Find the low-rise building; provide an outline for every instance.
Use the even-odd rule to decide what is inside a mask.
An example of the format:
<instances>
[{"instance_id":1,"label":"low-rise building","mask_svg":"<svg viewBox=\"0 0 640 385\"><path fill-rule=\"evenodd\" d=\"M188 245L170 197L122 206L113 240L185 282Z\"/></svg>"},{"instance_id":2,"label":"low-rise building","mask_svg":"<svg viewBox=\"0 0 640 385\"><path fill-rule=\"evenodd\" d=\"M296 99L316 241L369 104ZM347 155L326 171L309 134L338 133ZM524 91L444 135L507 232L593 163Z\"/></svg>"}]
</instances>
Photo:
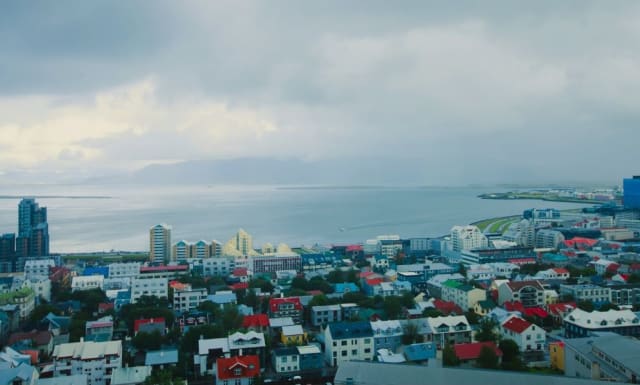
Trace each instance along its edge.
<instances>
[{"instance_id":1,"label":"low-rise building","mask_svg":"<svg viewBox=\"0 0 640 385\"><path fill-rule=\"evenodd\" d=\"M260 366L259 357L254 355L246 355L242 356L237 356L229 358L218 358L216 361L216 384L229 385L249 385L253 383L255 379L260 375Z\"/></svg>"},{"instance_id":2,"label":"low-rise building","mask_svg":"<svg viewBox=\"0 0 640 385\"><path fill-rule=\"evenodd\" d=\"M173 296L173 307L174 311L179 312L189 312L197 309L200 304L207 300L207 289L203 288L199 288L195 289L190 286L192 285L186 285L186 287L179 289L174 289Z\"/></svg>"},{"instance_id":3,"label":"low-rise building","mask_svg":"<svg viewBox=\"0 0 640 385\"><path fill-rule=\"evenodd\" d=\"M566 297L570 296L573 301L580 302L584 301L588 302L592 302L596 304L601 304L611 302L611 290L606 287L602 287L591 284L571 285L564 284L560 286L560 296Z\"/></svg>"},{"instance_id":4,"label":"low-rise building","mask_svg":"<svg viewBox=\"0 0 640 385\"><path fill-rule=\"evenodd\" d=\"M603 312L597 311L589 312L576 308L564 318L563 326L564 330L564 336L567 338L572 338L587 337L591 332L604 331L612 332L627 336L640 337L640 321L637 315L630 310L610 310Z\"/></svg>"},{"instance_id":5,"label":"low-rise building","mask_svg":"<svg viewBox=\"0 0 640 385\"><path fill-rule=\"evenodd\" d=\"M271 298L269 301L269 318L276 318L291 317L295 323L301 323L303 314L303 307L298 297L291 297L287 298Z\"/></svg>"},{"instance_id":6,"label":"low-rise building","mask_svg":"<svg viewBox=\"0 0 640 385\"><path fill-rule=\"evenodd\" d=\"M113 336L113 332L114 328L113 319L111 316L107 316L95 321L90 321L86 322L85 327L85 340L88 341L101 342L110 341Z\"/></svg>"},{"instance_id":7,"label":"low-rise building","mask_svg":"<svg viewBox=\"0 0 640 385\"><path fill-rule=\"evenodd\" d=\"M501 324L499 329L502 337L514 340L518 346L521 352L525 353L531 351L538 351L543 352L546 348L546 333L544 329L532 323L517 316L511 316Z\"/></svg>"},{"instance_id":8,"label":"low-rise building","mask_svg":"<svg viewBox=\"0 0 640 385\"><path fill-rule=\"evenodd\" d=\"M131 303L135 303L143 296L154 296L158 298L168 298L168 279L160 277L161 278L133 278L131 286Z\"/></svg>"},{"instance_id":9,"label":"low-rise building","mask_svg":"<svg viewBox=\"0 0 640 385\"><path fill-rule=\"evenodd\" d=\"M208 276L217 276L224 277L228 276L233 273L236 268L235 258L230 257L218 257L214 258L209 258L201 260L203 275Z\"/></svg>"},{"instance_id":10,"label":"low-rise building","mask_svg":"<svg viewBox=\"0 0 640 385\"><path fill-rule=\"evenodd\" d=\"M376 352L380 349L387 349L394 353L401 344L402 336L404 332L402 325L398 320L393 320L385 321L379 320L381 321L372 321L371 326L374 338L374 348Z\"/></svg>"},{"instance_id":11,"label":"low-rise building","mask_svg":"<svg viewBox=\"0 0 640 385\"><path fill-rule=\"evenodd\" d=\"M606 333L599 332L589 337L569 339L563 341L564 347L564 370L565 376L572 377L589 378L598 380L636 383L640 375L640 364L638 360L638 353L640 349L640 344L638 340L612 333Z\"/></svg>"},{"instance_id":12,"label":"low-rise building","mask_svg":"<svg viewBox=\"0 0 640 385\"><path fill-rule=\"evenodd\" d=\"M112 373L114 369L122 367L122 341L118 340L116 341L100 342L84 341L72 343L61 344L56 346L52 355L54 376L65 376L77 374L83 374L87 375L87 385L109 385Z\"/></svg>"},{"instance_id":13,"label":"low-rise building","mask_svg":"<svg viewBox=\"0 0 640 385\"><path fill-rule=\"evenodd\" d=\"M522 303L524 307L529 307L544 306L545 304L544 288L540 282L536 280L529 281L512 281L501 284L498 289L498 301L500 305L506 302L518 301Z\"/></svg>"},{"instance_id":14,"label":"low-rise building","mask_svg":"<svg viewBox=\"0 0 640 385\"><path fill-rule=\"evenodd\" d=\"M111 377L110 385L138 385L144 383L151 374L152 368L149 366L135 366L133 367L117 368L113 370Z\"/></svg>"},{"instance_id":15,"label":"low-rise building","mask_svg":"<svg viewBox=\"0 0 640 385\"><path fill-rule=\"evenodd\" d=\"M287 373L296 372L300 371L300 367L299 356L298 350L294 347L284 347L280 348L272 349L271 355L272 361L272 365L276 373Z\"/></svg>"},{"instance_id":16,"label":"low-rise building","mask_svg":"<svg viewBox=\"0 0 640 385\"><path fill-rule=\"evenodd\" d=\"M307 339L307 335L304 331L301 325L290 325L282 327L281 336L281 342L286 345L293 344L300 344L305 343Z\"/></svg>"},{"instance_id":17,"label":"low-rise building","mask_svg":"<svg viewBox=\"0 0 640 385\"><path fill-rule=\"evenodd\" d=\"M480 342L452 345L456 356L461 364L475 365L477 361L480 356L482 349L486 347L492 350L498 358L498 362L500 362L502 357L502 351L497 347L495 343L491 341L485 342Z\"/></svg>"},{"instance_id":18,"label":"low-rise building","mask_svg":"<svg viewBox=\"0 0 640 385\"><path fill-rule=\"evenodd\" d=\"M72 291L79 291L97 289L103 289L104 275L92 275L90 276L73 276L71 285Z\"/></svg>"},{"instance_id":19,"label":"low-rise building","mask_svg":"<svg viewBox=\"0 0 640 385\"><path fill-rule=\"evenodd\" d=\"M442 300L453 302L462 308L462 310L466 312L474 307L477 302L486 300L486 291L481 289L476 288L470 285L463 284L457 281L448 281L443 284L442 291Z\"/></svg>"},{"instance_id":20,"label":"low-rise building","mask_svg":"<svg viewBox=\"0 0 640 385\"><path fill-rule=\"evenodd\" d=\"M342 321L342 310L340 305L327 305L323 306L313 306L311 309L311 322L313 326L320 326L325 325L329 323L338 322Z\"/></svg>"},{"instance_id":21,"label":"low-rise building","mask_svg":"<svg viewBox=\"0 0 640 385\"><path fill-rule=\"evenodd\" d=\"M472 329L466 317L462 315L458 316L449 316L433 317L425 318L430 330L430 334L427 337L427 342L434 341L438 346L441 350L446 344L468 343L472 341Z\"/></svg>"},{"instance_id":22,"label":"low-rise building","mask_svg":"<svg viewBox=\"0 0 640 385\"><path fill-rule=\"evenodd\" d=\"M333 367L337 366L343 362L351 360L366 360L371 361L374 357L374 350L373 331L369 322L354 322L350 323L344 322L330 324L324 329L325 347L325 360Z\"/></svg>"}]
</instances>

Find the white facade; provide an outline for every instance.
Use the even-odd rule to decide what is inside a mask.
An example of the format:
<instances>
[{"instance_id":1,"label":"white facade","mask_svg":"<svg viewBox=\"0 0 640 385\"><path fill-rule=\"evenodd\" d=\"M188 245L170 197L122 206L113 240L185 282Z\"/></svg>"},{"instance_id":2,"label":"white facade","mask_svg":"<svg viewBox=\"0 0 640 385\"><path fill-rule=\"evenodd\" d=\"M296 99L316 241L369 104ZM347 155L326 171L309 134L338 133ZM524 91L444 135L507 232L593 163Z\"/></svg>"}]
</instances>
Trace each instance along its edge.
<instances>
[{"instance_id":1,"label":"white facade","mask_svg":"<svg viewBox=\"0 0 640 385\"><path fill-rule=\"evenodd\" d=\"M532 220L523 219L516 223L511 224L507 230L503 235L503 239L507 241L514 242L518 245L526 247L533 247L535 243L535 226Z\"/></svg>"},{"instance_id":2,"label":"white facade","mask_svg":"<svg viewBox=\"0 0 640 385\"><path fill-rule=\"evenodd\" d=\"M93 275L91 276L77 276L73 277L71 285L72 291L78 291L96 289L103 289L104 281L104 277L101 275Z\"/></svg>"},{"instance_id":3,"label":"white facade","mask_svg":"<svg viewBox=\"0 0 640 385\"><path fill-rule=\"evenodd\" d=\"M477 226L468 225L466 226L454 226L451 230L451 238L453 249L453 251L459 252L463 250L470 250L478 248L484 248L488 247L488 239L480 230Z\"/></svg>"},{"instance_id":4,"label":"white facade","mask_svg":"<svg viewBox=\"0 0 640 385\"><path fill-rule=\"evenodd\" d=\"M565 240L565 237L559 231L547 229L542 229L537 231L536 238L536 247L541 248L548 248L557 249L559 244Z\"/></svg>"},{"instance_id":5,"label":"white facade","mask_svg":"<svg viewBox=\"0 0 640 385\"><path fill-rule=\"evenodd\" d=\"M481 289L462 284L456 281L451 281L451 282L443 284L441 294L444 301L454 302L457 305L465 312L473 308L477 302L486 300L486 291Z\"/></svg>"},{"instance_id":6,"label":"white facade","mask_svg":"<svg viewBox=\"0 0 640 385\"><path fill-rule=\"evenodd\" d=\"M202 260L203 275L208 276L227 276L232 273L236 266L235 259L227 257L221 257L217 258L210 258Z\"/></svg>"},{"instance_id":7,"label":"white facade","mask_svg":"<svg viewBox=\"0 0 640 385\"><path fill-rule=\"evenodd\" d=\"M52 301L51 300L51 282L48 276L39 276L35 275L28 278L28 282L29 286L33 289L36 298L40 298L48 302Z\"/></svg>"},{"instance_id":8,"label":"white facade","mask_svg":"<svg viewBox=\"0 0 640 385\"><path fill-rule=\"evenodd\" d=\"M522 353L523 352L534 350L545 350L546 340L546 334L545 330L538 326L516 316L511 316L504 321L499 328L502 338L506 338L514 340Z\"/></svg>"},{"instance_id":9,"label":"white facade","mask_svg":"<svg viewBox=\"0 0 640 385\"><path fill-rule=\"evenodd\" d=\"M171 252L171 227L165 224L161 224L151 227L149 231L150 237L150 261L159 264L165 264L170 260Z\"/></svg>"},{"instance_id":10,"label":"white facade","mask_svg":"<svg viewBox=\"0 0 640 385\"><path fill-rule=\"evenodd\" d=\"M140 268L141 264L137 262L130 262L128 263L112 263L108 265L109 269L109 278L128 278L137 277L140 273Z\"/></svg>"},{"instance_id":11,"label":"white facade","mask_svg":"<svg viewBox=\"0 0 640 385\"><path fill-rule=\"evenodd\" d=\"M139 298L143 296L155 296L159 298L168 298L168 282L167 278L133 278L131 285L131 303L136 303Z\"/></svg>"},{"instance_id":12,"label":"white facade","mask_svg":"<svg viewBox=\"0 0 640 385\"><path fill-rule=\"evenodd\" d=\"M94 342L90 341L84 342L69 343L57 345L54 349L53 356L54 376L56 377L83 374L87 375L87 385L107 385L110 381L113 370L122 367L122 341L116 340L117 341L99 342Z\"/></svg>"},{"instance_id":13,"label":"white facade","mask_svg":"<svg viewBox=\"0 0 640 385\"><path fill-rule=\"evenodd\" d=\"M28 278L32 276L43 276L48 277L50 273L50 268L55 267L55 263L53 259L49 258L50 259L41 259L29 260L25 261L24 270L25 276Z\"/></svg>"},{"instance_id":14,"label":"white facade","mask_svg":"<svg viewBox=\"0 0 640 385\"><path fill-rule=\"evenodd\" d=\"M595 269L597 274L599 275L603 275L606 271L609 266L615 262L609 260L603 259L598 259L600 260L590 262L590 263Z\"/></svg>"},{"instance_id":15,"label":"white facade","mask_svg":"<svg viewBox=\"0 0 640 385\"><path fill-rule=\"evenodd\" d=\"M363 324L367 324L368 332L361 336L354 335L347 330L344 323L329 324L325 329L324 333L325 339L325 360L333 367L339 366L343 362L353 360L364 361L372 361L375 356L373 335L369 323L356 322L349 324L352 327L358 327ZM332 328L339 328L345 331L342 333L332 333Z\"/></svg>"},{"instance_id":16,"label":"white facade","mask_svg":"<svg viewBox=\"0 0 640 385\"><path fill-rule=\"evenodd\" d=\"M188 312L197 309L199 305L203 302L207 300L207 289L204 288L196 289L189 288L185 290L175 290L173 294L173 307L174 311L179 312Z\"/></svg>"},{"instance_id":17,"label":"white facade","mask_svg":"<svg viewBox=\"0 0 640 385\"><path fill-rule=\"evenodd\" d=\"M447 344L466 343L471 342L472 337L471 334L472 330L466 316L442 316L440 317L431 317L423 319L432 333L426 337L428 341L432 341L438 344L439 348L443 348ZM410 320L413 321L419 322L419 320Z\"/></svg>"}]
</instances>

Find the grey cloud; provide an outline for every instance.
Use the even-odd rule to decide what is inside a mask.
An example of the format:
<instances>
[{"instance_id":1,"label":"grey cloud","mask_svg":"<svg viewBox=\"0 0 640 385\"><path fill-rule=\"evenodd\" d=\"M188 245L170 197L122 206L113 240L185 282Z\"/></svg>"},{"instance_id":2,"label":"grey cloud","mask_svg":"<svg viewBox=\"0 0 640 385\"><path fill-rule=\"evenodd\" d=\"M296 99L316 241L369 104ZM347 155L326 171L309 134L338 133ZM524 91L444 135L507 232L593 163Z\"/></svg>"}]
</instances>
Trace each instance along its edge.
<instances>
[{"instance_id":1,"label":"grey cloud","mask_svg":"<svg viewBox=\"0 0 640 385\"><path fill-rule=\"evenodd\" d=\"M0 94L8 98L18 94L88 94L151 76L156 80L158 102L170 109L174 101L206 99L227 103L231 107L267 110L282 131L242 149L226 152L238 156L279 156L283 152L302 159L404 159L407 167L387 169L413 182L412 175L419 175L418 184L431 180L474 181L526 178L553 179L565 178L614 180L633 171L632 143L640 141L638 130L640 94L640 28L636 26L640 11L638 3L585 1L518 3L510 1L446 3L422 1L395 3L380 1L358 2L125 2L77 2L41 2L38 7L8 2L0 14L0 56ZM165 127L140 136L122 135L85 144L99 148L115 160L151 160L217 158L216 151L202 151L191 138L167 131ZM613 175L602 159L621 165Z\"/></svg>"}]
</instances>

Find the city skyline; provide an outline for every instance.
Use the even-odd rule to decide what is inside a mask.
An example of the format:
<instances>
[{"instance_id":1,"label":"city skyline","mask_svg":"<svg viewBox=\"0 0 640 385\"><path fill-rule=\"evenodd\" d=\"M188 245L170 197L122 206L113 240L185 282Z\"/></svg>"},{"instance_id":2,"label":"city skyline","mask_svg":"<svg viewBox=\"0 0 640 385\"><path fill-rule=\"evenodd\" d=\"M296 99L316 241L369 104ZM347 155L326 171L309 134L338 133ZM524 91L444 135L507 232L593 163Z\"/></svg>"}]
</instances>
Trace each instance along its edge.
<instances>
[{"instance_id":1,"label":"city skyline","mask_svg":"<svg viewBox=\"0 0 640 385\"><path fill-rule=\"evenodd\" d=\"M128 178L143 167L198 161L220 162L235 173L244 170L234 164L244 159L275 160L324 175L323 183L413 183L419 185L460 185L476 183L613 182L635 173L640 78L638 53L640 5L636 2L539 2L532 4L458 2L454 4L410 1L404 8L382 2L305 4L283 1L271 6L263 3L138 2L134 4L70 1L63 4L4 4L0 15L1 33L0 102L0 183L87 182ZM198 173L196 166L189 164L181 173ZM203 178L202 183L218 183L215 175ZM277 179L277 167L265 169Z\"/></svg>"}]
</instances>

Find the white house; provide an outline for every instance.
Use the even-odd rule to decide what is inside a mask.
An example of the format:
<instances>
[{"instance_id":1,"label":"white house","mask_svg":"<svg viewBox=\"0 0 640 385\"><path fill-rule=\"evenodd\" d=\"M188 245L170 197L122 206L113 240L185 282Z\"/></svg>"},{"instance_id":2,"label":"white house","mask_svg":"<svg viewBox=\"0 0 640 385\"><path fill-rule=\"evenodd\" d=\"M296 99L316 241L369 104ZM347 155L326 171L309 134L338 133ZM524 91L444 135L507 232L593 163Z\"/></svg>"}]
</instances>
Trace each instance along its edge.
<instances>
[{"instance_id":1,"label":"white house","mask_svg":"<svg viewBox=\"0 0 640 385\"><path fill-rule=\"evenodd\" d=\"M77 276L73 277L71 285L72 291L77 291L97 289L103 289L104 276L100 275L94 275L90 276Z\"/></svg>"},{"instance_id":2,"label":"white house","mask_svg":"<svg viewBox=\"0 0 640 385\"><path fill-rule=\"evenodd\" d=\"M353 360L364 360L369 361L373 360L375 352L374 350L373 331L369 322L343 322L330 324L324 329L325 345L325 359L333 368L343 362Z\"/></svg>"},{"instance_id":3,"label":"white house","mask_svg":"<svg viewBox=\"0 0 640 385\"><path fill-rule=\"evenodd\" d=\"M122 341L116 340L117 341L100 342L84 341L73 343L60 344L54 347L53 357L54 376L58 377L79 374L83 374L87 375L87 385L108 385L110 381L111 375L114 369L122 367Z\"/></svg>"},{"instance_id":4,"label":"white house","mask_svg":"<svg viewBox=\"0 0 640 385\"><path fill-rule=\"evenodd\" d=\"M133 278L131 282L131 303L135 303L143 296L154 296L160 298L168 298L168 278Z\"/></svg>"},{"instance_id":5,"label":"white house","mask_svg":"<svg viewBox=\"0 0 640 385\"><path fill-rule=\"evenodd\" d=\"M472 330L466 316L444 316L440 317L430 317L425 319L430 329L431 334L427 336L427 342L433 341L438 344L439 348L443 348L445 344L468 343L472 341Z\"/></svg>"},{"instance_id":6,"label":"white house","mask_svg":"<svg viewBox=\"0 0 640 385\"><path fill-rule=\"evenodd\" d=\"M514 340L518 346L521 352L532 351L532 350L543 351L545 350L546 342L546 333L544 329L517 316L512 316L503 321L500 327L500 333L502 337Z\"/></svg>"},{"instance_id":7,"label":"white house","mask_svg":"<svg viewBox=\"0 0 640 385\"><path fill-rule=\"evenodd\" d=\"M50 268L55 267L55 263L53 259L49 258L47 259L37 259L29 260L25 261L24 270L25 276L28 278L32 276L44 276L48 277L50 273Z\"/></svg>"}]
</instances>

